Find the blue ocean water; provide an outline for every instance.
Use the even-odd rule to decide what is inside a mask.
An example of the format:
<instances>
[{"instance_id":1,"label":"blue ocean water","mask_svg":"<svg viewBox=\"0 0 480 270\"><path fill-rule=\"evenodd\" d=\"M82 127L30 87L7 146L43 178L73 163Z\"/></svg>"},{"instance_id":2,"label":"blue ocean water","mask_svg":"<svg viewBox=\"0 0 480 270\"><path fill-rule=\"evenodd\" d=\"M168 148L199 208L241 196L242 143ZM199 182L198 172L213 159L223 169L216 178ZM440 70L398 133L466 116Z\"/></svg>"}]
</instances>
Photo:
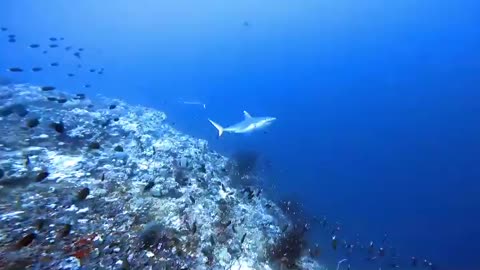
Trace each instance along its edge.
<instances>
[{"instance_id":1,"label":"blue ocean water","mask_svg":"<svg viewBox=\"0 0 480 270\"><path fill-rule=\"evenodd\" d=\"M66 90L94 95L98 93L166 111L170 122L183 132L208 140L212 148L226 155L245 149L258 151L266 164L266 190L276 187L271 196L297 198L312 215L326 216L331 222L341 222L341 237L381 243L387 233L387 240L407 262L409 257L427 258L443 269L480 269L478 258L480 194L480 158L480 93L478 89L480 82L480 4L473 1L351 1L195 1L170 2L148 0L72 1L50 0L46 1L4 0L0 5L0 24L16 35L16 42L11 44L2 32L0 74L14 81L56 86ZM270 128L247 135L225 134L220 139L207 117L227 126L243 119L243 109L255 116L274 116L278 119ZM42 46L48 45L48 37L65 37L61 44L85 48L81 62L62 48L48 48L47 54L38 53L44 48L32 49L27 46L40 41ZM314 230L309 240L327 247L320 259L331 267L345 255L328 250L329 236ZM4 71L13 66L45 68L41 73L12 74ZM101 77L79 71L79 62L83 67L105 67L105 73ZM358 255L356 267L375 270ZM206 108L182 104L182 100L206 103ZM59 68L48 67L51 62L60 62ZM83 88L87 82L92 88Z\"/></svg>"}]
</instances>

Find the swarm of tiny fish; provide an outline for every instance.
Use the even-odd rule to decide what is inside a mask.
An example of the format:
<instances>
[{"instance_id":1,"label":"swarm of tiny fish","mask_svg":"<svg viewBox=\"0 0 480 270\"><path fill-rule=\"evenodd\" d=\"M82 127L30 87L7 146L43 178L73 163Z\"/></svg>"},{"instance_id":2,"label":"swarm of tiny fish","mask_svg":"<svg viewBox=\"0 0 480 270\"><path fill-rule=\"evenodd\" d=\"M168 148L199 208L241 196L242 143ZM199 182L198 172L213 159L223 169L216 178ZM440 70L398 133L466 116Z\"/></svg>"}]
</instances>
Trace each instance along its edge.
<instances>
[{"instance_id":1,"label":"swarm of tiny fish","mask_svg":"<svg viewBox=\"0 0 480 270\"><path fill-rule=\"evenodd\" d=\"M226 158L210 150L206 141L194 138L178 132L166 123L166 115L162 112L101 97L90 98L81 93L65 93L49 86L9 85L0 88L0 269L241 269L273 269L267 252L283 234L281 227L288 221L277 206L257 192L246 192L232 184ZM323 269L318 263L305 256L295 265L296 269Z\"/></svg>"}]
</instances>

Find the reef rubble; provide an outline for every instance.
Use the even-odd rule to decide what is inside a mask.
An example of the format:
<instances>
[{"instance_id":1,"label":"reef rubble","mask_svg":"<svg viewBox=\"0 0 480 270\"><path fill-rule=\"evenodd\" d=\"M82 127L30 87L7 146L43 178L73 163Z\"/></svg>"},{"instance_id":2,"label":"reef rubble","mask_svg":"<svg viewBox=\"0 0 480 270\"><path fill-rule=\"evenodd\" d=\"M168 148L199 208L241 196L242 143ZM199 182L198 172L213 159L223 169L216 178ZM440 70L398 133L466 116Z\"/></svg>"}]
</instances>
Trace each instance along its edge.
<instances>
[{"instance_id":1,"label":"reef rubble","mask_svg":"<svg viewBox=\"0 0 480 270\"><path fill-rule=\"evenodd\" d=\"M90 99L83 94L72 94L26 84L0 86L0 269L233 269L237 270L258 269L276 269L275 265L269 262L267 249L282 235L282 226L289 221L274 203L262 195L250 198L233 185L226 169L227 158L209 149L207 141L180 133L167 123L165 113L140 106L132 106L122 101L97 96ZM299 260L297 269L325 269L306 255Z\"/></svg>"}]
</instances>

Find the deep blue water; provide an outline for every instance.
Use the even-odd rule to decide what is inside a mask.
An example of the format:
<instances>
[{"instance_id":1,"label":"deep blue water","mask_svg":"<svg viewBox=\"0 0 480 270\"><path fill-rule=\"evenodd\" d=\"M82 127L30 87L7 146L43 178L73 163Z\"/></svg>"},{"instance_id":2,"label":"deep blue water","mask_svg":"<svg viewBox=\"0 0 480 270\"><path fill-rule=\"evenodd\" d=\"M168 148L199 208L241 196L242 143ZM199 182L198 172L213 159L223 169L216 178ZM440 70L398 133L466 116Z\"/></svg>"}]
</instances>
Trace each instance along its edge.
<instances>
[{"instance_id":1,"label":"deep blue water","mask_svg":"<svg viewBox=\"0 0 480 270\"><path fill-rule=\"evenodd\" d=\"M17 43L8 43L6 33L0 33L0 75L15 81L57 86L61 89L93 95L98 93L166 111L170 122L180 130L208 141L213 148L227 155L242 149L256 149L270 165L267 182L276 186L282 196L294 196L303 202L307 211L343 223L341 237L354 239L358 233L362 241L381 241L384 234L402 257L429 258L442 269L480 269L478 246L480 239L480 124L480 3L464 0L344 1L187 1L173 2L146 0L74 1L52 0L45 1L3 0L0 4L0 24L17 35ZM224 126L242 120L244 109L256 116L274 116L279 119L266 130L245 136L228 134L217 140L216 131L207 121L208 116ZM62 48L48 49L46 56L26 46L31 43L50 44L47 40L49 36L66 38L61 44L86 48L80 62ZM10 66L40 66L46 69L39 73L26 72L13 75L3 71ZM180 99L205 101L207 109L179 104ZM320 259L330 264L344 256L340 253L326 252ZM84 71L86 67L105 67L105 74L101 77ZM59 68L47 67L50 62L60 62ZM92 89L82 89L84 83L92 83ZM323 240L322 244L328 251L328 240ZM66 77L69 71L77 75L73 78ZM326 238L320 233L311 238Z\"/></svg>"}]
</instances>

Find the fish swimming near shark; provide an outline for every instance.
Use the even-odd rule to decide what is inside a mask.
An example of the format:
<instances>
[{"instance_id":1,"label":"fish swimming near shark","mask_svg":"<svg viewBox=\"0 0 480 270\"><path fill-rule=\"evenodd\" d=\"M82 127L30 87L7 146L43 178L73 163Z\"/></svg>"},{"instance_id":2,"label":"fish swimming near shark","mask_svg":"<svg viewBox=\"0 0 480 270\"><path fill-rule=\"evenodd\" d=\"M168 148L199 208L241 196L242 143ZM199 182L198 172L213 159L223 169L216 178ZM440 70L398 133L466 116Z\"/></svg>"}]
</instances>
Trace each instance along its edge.
<instances>
[{"instance_id":1,"label":"fish swimming near shark","mask_svg":"<svg viewBox=\"0 0 480 270\"><path fill-rule=\"evenodd\" d=\"M208 119L213 126L218 130L219 138L224 132L237 133L249 133L268 126L277 119L274 117L252 117L248 112L244 111L244 120L240 122L225 128L210 119Z\"/></svg>"}]
</instances>

